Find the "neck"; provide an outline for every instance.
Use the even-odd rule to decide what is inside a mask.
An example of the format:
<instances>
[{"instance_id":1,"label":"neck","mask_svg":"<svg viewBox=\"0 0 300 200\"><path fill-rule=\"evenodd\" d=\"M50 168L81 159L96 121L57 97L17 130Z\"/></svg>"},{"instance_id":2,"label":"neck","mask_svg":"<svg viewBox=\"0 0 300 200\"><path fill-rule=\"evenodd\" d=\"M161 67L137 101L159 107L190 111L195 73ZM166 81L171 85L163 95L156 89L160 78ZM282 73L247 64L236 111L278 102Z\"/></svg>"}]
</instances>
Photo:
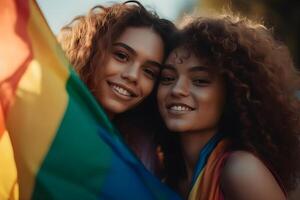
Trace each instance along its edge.
<instances>
[{"instance_id":1,"label":"neck","mask_svg":"<svg viewBox=\"0 0 300 200\"><path fill-rule=\"evenodd\" d=\"M200 152L208 141L216 134L217 130L213 129L214 130L210 130L198 132L194 132L182 133L180 134L180 138L183 154L187 175L187 182L190 184L192 180L193 174L198 161Z\"/></svg>"},{"instance_id":2,"label":"neck","mask_svg":"<svg viewBox=\"0 0 300 200\"><path fill-rule=\"evenodd\" d=\"M113 120L115 116L115 113L113 113L105 109L104 108L105 112L110 120Z\"/></svg>"}]
</instances>

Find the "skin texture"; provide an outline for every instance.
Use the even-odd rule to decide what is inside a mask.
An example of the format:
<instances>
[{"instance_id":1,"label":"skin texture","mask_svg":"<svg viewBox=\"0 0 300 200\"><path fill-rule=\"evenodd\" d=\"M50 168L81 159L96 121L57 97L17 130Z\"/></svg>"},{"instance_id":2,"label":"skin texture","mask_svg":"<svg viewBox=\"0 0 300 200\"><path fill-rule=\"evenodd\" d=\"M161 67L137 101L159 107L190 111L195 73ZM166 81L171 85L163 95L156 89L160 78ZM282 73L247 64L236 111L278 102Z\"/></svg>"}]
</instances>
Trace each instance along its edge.
<instances>
[{"instance_id":1,"label":"skin texture","mask_svg":"<svg viewBox=\"0 0 300 200\"><path fill-rule=\"evenodd\" d=\"M149 95L153 88L160 71L160 64L163 60L164 50L163 42L159 35L149 28L135 28L131 27L126 29L121 35L113 44L112 50L108 56L106 64L101 66L97 66L96 88L93 92L97 99L105 109L111 118L116 114L121 113L139 104L143 99Z\"/></svg>"},{"instance_id":2,"label":"skin texture","mask_svg":"<svg viewBox=\"0 0 300 200\"><path fill-rule=\"evenodd\" d=\"M247 152L243 151L236 151L229 157L225 165L221 175L221 185L225 198L225 199L236 200L266 200L264 199L281 200L286 199L282 191L274 177L270 171L266 167L258 158L251 154Z\"/></svg>"}]
</instances>

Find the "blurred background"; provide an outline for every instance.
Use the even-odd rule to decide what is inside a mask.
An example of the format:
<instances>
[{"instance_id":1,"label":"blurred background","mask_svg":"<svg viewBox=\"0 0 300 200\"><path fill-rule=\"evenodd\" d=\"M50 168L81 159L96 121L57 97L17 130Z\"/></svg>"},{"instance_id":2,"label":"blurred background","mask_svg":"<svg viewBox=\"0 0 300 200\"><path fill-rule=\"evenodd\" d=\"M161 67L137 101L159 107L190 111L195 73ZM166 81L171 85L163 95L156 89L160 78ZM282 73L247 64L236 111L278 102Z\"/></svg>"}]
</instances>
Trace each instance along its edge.
<instances>
[{"instance_id":1,"label":"blurred background","mask_svg":"<svg viewBox=\"0 0 300 200\"><path fill-rule=\"evenodd\" d=\"M286 43L289 47L295 60L296 66L300 67L300 37L300 0L217 0L138 0L149 9L153 9L161 16L175 22L180 20L184 13L189 13L195 10L199 12L212 9L213 10L220 11L229 5L233 11L255 19L263 20L266 25L273 28L275 33L278 38ZM56 34L59 32L60 28L68 23L76 16L86 14L88 10L97 4L110 4L114 2L124 2L124 0L53 0L49 1L43 0L37 0L52 30Z\"/></svg>"},{"instance_id":2,"label":"blurred background","mask_svg":"<svg viewBox=\"0 0 300 200\"><path fill-rule=\"evenodd\" d=\"M300 37L300 0L218 0L138 0L149 9L155 10L160 16L171 20L178 23L185 13L210 11L211 10L220 11L224 8L230 7L232 11L248 17L252 19L261 20L270 28L273 28L275 36L287 44L293 56L295 64L299 70L300 68ZM43 0L37 0L54 34L58 33L61 27L67 24L77 15L83 15L87 13L89 9L98 4L110 4L114 2L123 2L125 1L99 0L53 0L49 1ZM298 189L290 194L289 200L300 200L300 186ZM298 94L300 97L300 92Z\"/></svg>"}]
</instances>

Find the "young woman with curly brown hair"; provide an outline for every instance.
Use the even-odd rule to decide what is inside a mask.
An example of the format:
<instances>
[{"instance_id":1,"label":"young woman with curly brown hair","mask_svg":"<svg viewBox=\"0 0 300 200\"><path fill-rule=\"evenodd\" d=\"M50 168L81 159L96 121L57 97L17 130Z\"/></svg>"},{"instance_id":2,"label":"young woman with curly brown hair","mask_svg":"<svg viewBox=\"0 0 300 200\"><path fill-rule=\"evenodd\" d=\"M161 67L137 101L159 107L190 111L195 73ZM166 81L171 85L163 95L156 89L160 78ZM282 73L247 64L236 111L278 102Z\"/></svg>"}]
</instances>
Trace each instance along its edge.
<instances>
[{"instance_id":1,"label":"young woman with curly brown hair","mask_svg":"<svg viewBox=\"0 0 300 200\"><path fill-rule=\"evenodd\" d=\"M299 74L294 67L292 59L286 46L281 42L276 40L269 29L262 25L243 18L235 17L228 15L195 18L184 27L181 33L182 38L168 58L162 73L157 96L160 112L168 131L162 143L165 154L166 182L186 198L193 199L213 200L220 199L245 199L249 200L272 199L286 199L286 192L294 188L299 172L300 147L299 142L300 123L299 119L300 113L299 100L296 96L296 92L299 87Z\"/></svg>"},{"instance_id":2,"label":"young woman with curly brown hair","mask_svg":"<svg viewBox=\"0 0 300 200\"><path fill-rule=\"evenodd\" d=\"M161 65L169 51L172 42L171 35L176 29L173 23L165 19L159 18L156 13L146 10L139 2L133 1L128 1L124 3L116 3L109 6L96 6L85 16L81 16L76 18L68 25L63 28L58 38L66 55L82 80L86 83L88 87L111 119L115 121L128 143L139 156L147 167L153 171L154 164L151 160L147 160L147 154L150 152L155 153L155 147L152 146L152 128L155 127L155 121L156 117L152 117L158 112L155 105L155 97L153 92L161 69ZM119 115L138 106L135 110L125 116ZM148 126L145 127L144 121L148 121Z\"/></svg>"}]
</instances>

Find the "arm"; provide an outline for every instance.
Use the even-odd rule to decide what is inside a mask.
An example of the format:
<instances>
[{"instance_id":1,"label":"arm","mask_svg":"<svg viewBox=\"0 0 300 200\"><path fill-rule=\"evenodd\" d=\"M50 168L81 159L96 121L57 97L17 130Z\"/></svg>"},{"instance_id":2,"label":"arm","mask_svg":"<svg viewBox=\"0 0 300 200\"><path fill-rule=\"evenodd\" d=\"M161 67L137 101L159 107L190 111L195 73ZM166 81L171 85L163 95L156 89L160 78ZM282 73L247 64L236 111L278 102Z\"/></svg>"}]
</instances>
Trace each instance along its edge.
<instances>
[{"instance_id":1,"label":"arm","mask_svg":"<svg viewBox=\"0 0 300 200\"><path fill-rule=\"evenodd\" d=\"M221 188L223 192L225 199L236 200L264 200L268 199L277 200L282 200L286 199L286 198L276 179L266 166L256 157L250 153L243 151L237 151L232 154L228 159L221 173Z\"/></svg>"}]
</instances>

